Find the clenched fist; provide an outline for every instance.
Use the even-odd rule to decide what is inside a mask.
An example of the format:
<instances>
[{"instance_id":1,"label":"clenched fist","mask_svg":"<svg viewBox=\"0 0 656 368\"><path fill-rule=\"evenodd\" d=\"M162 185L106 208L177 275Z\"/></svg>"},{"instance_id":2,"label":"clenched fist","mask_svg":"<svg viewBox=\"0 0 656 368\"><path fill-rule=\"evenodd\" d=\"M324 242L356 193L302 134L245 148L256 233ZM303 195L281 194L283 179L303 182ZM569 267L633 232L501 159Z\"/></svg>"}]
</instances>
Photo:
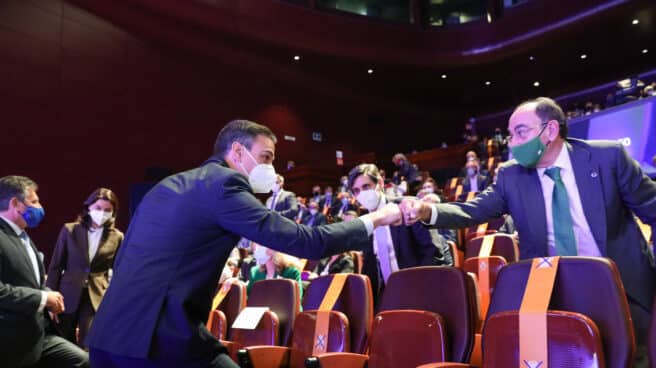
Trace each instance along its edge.
<instances>
[{"instance_id":1,"label":"clenched fist","mask_svg":"<svg viewBox=\"0 0 656 368\"><path fill-rule=\"evenodd\" d=\"M65 308L63 295L58 292L52 291L47 292L46 306L51 313L58 314L64 312Z\"/></svg>"}]
</instances>

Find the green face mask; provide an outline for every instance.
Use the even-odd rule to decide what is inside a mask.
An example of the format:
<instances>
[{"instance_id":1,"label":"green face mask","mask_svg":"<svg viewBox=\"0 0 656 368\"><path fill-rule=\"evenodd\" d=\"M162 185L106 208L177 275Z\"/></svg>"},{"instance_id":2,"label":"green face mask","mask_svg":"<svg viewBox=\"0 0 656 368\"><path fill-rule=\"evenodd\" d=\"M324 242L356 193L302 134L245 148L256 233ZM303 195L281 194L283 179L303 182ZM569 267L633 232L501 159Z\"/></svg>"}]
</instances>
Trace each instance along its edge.
<instances>
[{"instance_id":1,"label":"green face mask","mask_svg":"<svg viewBox=\"0 0 656 368\"><path fill-rule=\"evenodd\" d=\"M537 136L525 143L517 146L511 147L511 151L514 159L522 166L529 168L534 168L540 160L546 151L546 147L539 138L546 127L546 124Z\"/></svg>"}]
</instances>

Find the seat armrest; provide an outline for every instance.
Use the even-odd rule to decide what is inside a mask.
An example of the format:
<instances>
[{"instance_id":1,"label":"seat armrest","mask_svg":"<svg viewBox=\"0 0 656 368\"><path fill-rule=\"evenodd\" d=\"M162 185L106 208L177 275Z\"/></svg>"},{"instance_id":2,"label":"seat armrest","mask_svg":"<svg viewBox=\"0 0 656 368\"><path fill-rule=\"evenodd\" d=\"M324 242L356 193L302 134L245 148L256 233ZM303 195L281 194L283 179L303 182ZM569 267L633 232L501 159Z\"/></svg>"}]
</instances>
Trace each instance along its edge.
<instances>
[{"instance_id":1,"label":"seat armrest","mask_svg":"<svg viewBox=\"0 0 656 368\"><path fill-rule=\"evenodd\" d=\"M237 352L237 356L240 367L265 368L283 368L289 366L289 361L291 349L287 347L262 345L260 346L251 346L241 349Z\"/></svg>"},{"instance_id":2,"label":"seat armrest","mask_svg":"<svg viewBox=\"0 0 656 368\"><path fill-rule=\"evenodd\" d=\"M308 358L306 361L306 368L364 368L368 361L368 356L362 354L339 352L341 353L327 353L317 356Z\"/></svg>"}]
</instances>

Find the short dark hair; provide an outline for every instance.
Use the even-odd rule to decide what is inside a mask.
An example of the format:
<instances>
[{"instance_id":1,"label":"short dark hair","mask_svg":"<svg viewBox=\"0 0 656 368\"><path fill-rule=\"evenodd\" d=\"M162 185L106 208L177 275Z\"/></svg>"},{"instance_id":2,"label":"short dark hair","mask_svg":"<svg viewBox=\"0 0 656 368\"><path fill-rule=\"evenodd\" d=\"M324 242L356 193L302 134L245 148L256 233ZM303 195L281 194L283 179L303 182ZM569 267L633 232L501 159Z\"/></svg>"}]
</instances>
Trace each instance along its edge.
<instances>
[{"instance_id":1,"label":"short dark hair","mask_svg":"<svg viewBox=\"0 0 656 368\"><path fill-rule=\"evenodd\" d=\"M348 188L351 189L355 181L359 176L364 175L368 176L376 184L381 177L380 172L376 165L372 164L365 164L367 163L358 165L351 170L348 175Z\"/></svg>"},{"instance_id":2,"label":"short dark hair","mask_svg":"<svg viewBox=\"0 0 656 368\"><path fill-rule=\"evenodd\" d=\"M213 156L223 158L231 148L232 144L236 141L243 145L250 150L254 140L258 135L261 135L269 138L276 144L277 140L275 135L268 127L248 120L233 120L226 124L219 133L215 142Z\"/></svg>"},{"instance_id":3,"label":"short dark hair","mask_svg":"<svg viewBox=\"0 0 656 368\"><path fill-rule=\"evenodd\" d=\"M89 214L89 207L97 201L102 199L107 201L112 204L114 216L103 225L104 229L109 229L115 226L115 221L119 208L119 201L117 195L112 190L105 188L98 188L91 193L88 198L84 201L81 213L78 217L78 219L87 229L91 228L92 220ZM105 232L103 236L107 235Z\"/></svg>"},{"instance_id":4,"label":"short dark hair","mask_svg":"<svg viewBox=\"0 0 656 368\"><path fill-rule=\"evenodd\" d=\"M0 211L6 211L9 207L9 203L12 198L16 197L23 203L27 194L27 190L31 188L36 191L38 188L37 184L30 178L23 176L11 175L13 176L7 176L0 178Z\"/></svg>"},{"instance_id":5,"label":"short dark hair","mask_svg":"<svg viewBox=\"0 0 656 368\"><path fill-rule=\"evenodd\" d=\"M560 126L559 133L560 137L564 139L567 138L568 128L567 120L562 109L555 100L545 97L538 97L538 98L526 101L520 104L517 108L527 104L536 103L535 113L541 120L543 124L552 120L556 120Z\"/></svg>"}]
</instances>

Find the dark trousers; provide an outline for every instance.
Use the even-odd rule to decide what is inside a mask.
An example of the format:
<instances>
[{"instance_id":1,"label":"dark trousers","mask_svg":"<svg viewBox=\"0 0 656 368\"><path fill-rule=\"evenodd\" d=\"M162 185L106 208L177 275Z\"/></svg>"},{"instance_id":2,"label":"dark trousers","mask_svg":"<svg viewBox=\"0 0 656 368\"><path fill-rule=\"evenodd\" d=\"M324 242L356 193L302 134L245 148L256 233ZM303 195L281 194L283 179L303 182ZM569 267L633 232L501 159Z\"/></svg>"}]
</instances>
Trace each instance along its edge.
<instances>
[{"instance_id":1,"label":"dark trousers","mask_svg":"<svg viewBox=\"0 0 656 368\"><path fill-rule=\"evenodd\" d=\"M42 342L43 344L41 354L37 364L30 366L32 367L45 368L90 368L88 354L77 346L61 337L54 335L46 335Z\"/></svg>"},{"instance_id":2,"label":"dark trousers","mask_svg":"<svg viewBox=\"0 0 656 368\"><path fill-rule=\"evenodd\" d=\"M95 311L91 302L88 291L88 288L84 288L81 295L79 304L73 313L63 313L59 315L60 322L58 327L63 337L83 348L88 348L84 342L92 322L95 315ZM76 334L76 330L79 326L79 338Z\"/></svg>"},{"instance_id":3,"label":"dark trousers","mask_svg":"<svg viewBox=\"0 0 656 368\"><path fill-rule=\"evenodd\" d=\"M91 366L94 368L179 368L183 367L188 368L239 368L239 366L231 360L229 356L225 354L218 354L215 358L210 361L174 361L170 359L162 360L156 360L144 358L134 358L117 355L97 349L91 348L90 353Z\"/></svg>"}]
</instances>

